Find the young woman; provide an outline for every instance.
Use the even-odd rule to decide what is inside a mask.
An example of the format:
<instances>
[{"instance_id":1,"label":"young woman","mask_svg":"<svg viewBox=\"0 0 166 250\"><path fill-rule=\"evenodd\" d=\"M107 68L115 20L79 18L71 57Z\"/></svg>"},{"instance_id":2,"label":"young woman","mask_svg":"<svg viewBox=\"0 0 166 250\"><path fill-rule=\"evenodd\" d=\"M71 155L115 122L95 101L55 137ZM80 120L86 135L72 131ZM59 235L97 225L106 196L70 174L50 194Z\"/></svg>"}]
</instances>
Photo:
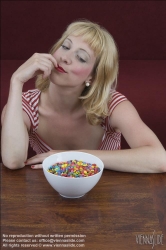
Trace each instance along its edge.
<instances>
[{"instance_id":1,"label":"young woman","mask_svg":"<svg viewBox=\"0 0 166 250\"><path fill-rule=\"evenodd\" d=\"M87 21L80 21L70 24L60 39L52 48L49 54L40 54L36 53L15 71L11 79L9 95L8 101L2 113L2 157L4 165L11 169L21 168L28 164L34 169L42 168L42 160L51 154L62 151L73 150L88 152L97 156L103 161L106 168L118 171L124 171L144 173L166 172L166 154L165 150L156 136L143 122L134 107L127 98L115 91L118 71L118 52L114 41L112 37L105 29L94 23ZM23 86L27 81L37 75L36 85L36 89L22 93ZM120 150L120 144L121 132L132 149ZM27 154L29 141L37 155L27 160Z\"/></svg>"}]
</instances>

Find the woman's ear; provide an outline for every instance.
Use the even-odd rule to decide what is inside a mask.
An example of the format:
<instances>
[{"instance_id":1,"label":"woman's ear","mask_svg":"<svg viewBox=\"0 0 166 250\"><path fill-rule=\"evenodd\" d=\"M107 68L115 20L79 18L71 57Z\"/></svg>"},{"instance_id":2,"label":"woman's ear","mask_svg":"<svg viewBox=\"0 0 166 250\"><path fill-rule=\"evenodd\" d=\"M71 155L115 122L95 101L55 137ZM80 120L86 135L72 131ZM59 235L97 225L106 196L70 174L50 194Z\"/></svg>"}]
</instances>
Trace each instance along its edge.
<instances>
[{"instance_id":1,"label":"woman's ear","mask_svg":"<svg viewBox=\"0 0 166 250\"><path fill-rule=\"evenodd\" d=\"M91 85L91 84L90 80L86 80L85 82L85 86L88 87Z\"/></svg>"},{"instance_id":2,"label":"woman's ear","mask_svg":"<svg viewBox=\"0 0 166 250\"><path fill-rule=\"evenodd\" d=\"M87 83L88 81L91 85L93 77L91 76L90 75L86 81Z\"/></svg>"}]
</instances>

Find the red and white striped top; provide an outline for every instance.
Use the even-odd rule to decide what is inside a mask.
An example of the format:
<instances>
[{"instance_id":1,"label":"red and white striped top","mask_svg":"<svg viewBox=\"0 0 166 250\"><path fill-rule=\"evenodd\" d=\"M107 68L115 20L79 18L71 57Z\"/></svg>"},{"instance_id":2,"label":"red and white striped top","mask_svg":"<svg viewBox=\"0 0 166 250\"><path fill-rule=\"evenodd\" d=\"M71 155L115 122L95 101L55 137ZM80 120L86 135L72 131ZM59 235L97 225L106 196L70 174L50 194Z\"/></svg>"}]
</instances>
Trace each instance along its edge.
<instances>
[{"instance_id":1,"label":"red and white striped top","mask_svg":"<svg viewBox=\"0 0 166 250\"><path fill-rule=\"evenodd\" d=\"M48 146L37 133L37 129L39 124L39 112L38 114L39 106L38 108L41 91L37 90L39 89L33 89L35 90L30 90L22 94L22 107L29 117L31 122L31 129L29 135L29 140L30 144L34 151L38 154L42 153L47 152L53 149ZM116 150L121 148L121 133L117 133L110 125L109 121L109 117L106 117L101 124L102 127L105 131L100 145L99 150ZM116 91L112 91L111 94L112 94L112 98L110 104L109 102L109 106L110 116L116 106L123 101L127 100L127 98L123 95Z\"/></svg>"}]
</instances>

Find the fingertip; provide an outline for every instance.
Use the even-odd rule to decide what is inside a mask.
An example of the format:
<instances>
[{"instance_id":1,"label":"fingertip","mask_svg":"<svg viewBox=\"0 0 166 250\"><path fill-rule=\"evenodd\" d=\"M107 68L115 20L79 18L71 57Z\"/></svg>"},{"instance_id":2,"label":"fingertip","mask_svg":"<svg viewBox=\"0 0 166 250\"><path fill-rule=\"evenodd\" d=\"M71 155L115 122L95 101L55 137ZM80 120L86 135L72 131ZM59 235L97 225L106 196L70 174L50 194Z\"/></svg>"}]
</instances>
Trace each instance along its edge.
<instances>
[{"instance_id":1,"label":"fingertip","mask_svg":"<svg viewBox=\"0 0 166 250\"><path fill-rule=\"evenodd\" d=\"M58 67L58 65L56 61L54 61L54 67Z\"/></svg>"},{"instance_id":2,"label":"fingertip","mask_svg":"<svg viewBox=\"0 0 166 250\"><path fill-rule=\"evenodd\" d=\"M45 74L43 74L42 77L44 79L48 76Z\"/></svg>"},{"instance_id":3,"label":"fingertip","mask_svg":"<svg viewBox=\"0 0 166 250\"><path fill-rule=\"evenodd\" d=\"M42 169L42 167L43 169L42 164L37 164L39 165L31 165L31 169Z\"/></svg>"}]
</instances>

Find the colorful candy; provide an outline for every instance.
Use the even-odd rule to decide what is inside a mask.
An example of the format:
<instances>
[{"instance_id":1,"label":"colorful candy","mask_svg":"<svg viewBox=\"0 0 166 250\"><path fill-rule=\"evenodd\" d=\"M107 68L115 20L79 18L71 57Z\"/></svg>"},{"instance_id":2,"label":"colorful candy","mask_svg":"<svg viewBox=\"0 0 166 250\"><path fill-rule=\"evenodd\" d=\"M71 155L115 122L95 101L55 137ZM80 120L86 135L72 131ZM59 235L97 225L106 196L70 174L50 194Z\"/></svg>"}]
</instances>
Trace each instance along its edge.
<instances>
[{"instance_id":1,"label":"colorful candy","mask_svg":"<svg viewBox=\"0 0 166 250\"><path fill-rule=\"evenodd\" d=\"M49 172L55 175L66 177L75 178L82 177L86 177L91 176L99 172L100 172L100 168L95 164L87 163L80 160L68 160L70 161L62 162L58 162L55 164L49 167L48 172Z\"/></svg>"}]
</instances>

